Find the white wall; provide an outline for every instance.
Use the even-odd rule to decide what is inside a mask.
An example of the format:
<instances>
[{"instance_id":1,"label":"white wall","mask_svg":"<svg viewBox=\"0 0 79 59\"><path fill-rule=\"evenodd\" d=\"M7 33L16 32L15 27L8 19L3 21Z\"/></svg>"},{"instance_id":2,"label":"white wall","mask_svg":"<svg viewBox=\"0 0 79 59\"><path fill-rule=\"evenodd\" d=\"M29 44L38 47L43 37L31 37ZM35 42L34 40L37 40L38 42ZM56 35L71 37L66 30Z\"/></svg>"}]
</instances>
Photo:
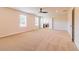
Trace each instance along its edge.
<instances>
[{"instance_id":1,"label":"white wall","mask_svg":"<svg viewBox=\"0 0 79 59\"><path fill-rule=\"evenodd\" d=\"M55 30L66 30L67 32L68 25L67 27L68 22L67 19L67 15L58 15L60 16L55 16L54 19L53 23L55 23L53 25Z\"/></svg>"},{"instance_id":2,"label":"white wall","mask_svg":"<svg viewBox=\"0 0 79 59\"><path fill-rule=\"evenodd\" d=\"M68 13L68 31L71 37L72 37L72 9L70 9Z\"/></svg>"},{"instance_id":3,"label":"white wall","mask_svg":"<svg viewBox=\"0 0 79 59\"><path fill-rule=\"evenodd\" d=\"M56 19L54 21L54 29L57 30L66 30L67 32L67 22L63 21L65 20L61 21Z\"/></svg>"},{"instance_id":4,"label":"white wall","mask_svg":"<svg viewBox=\"0 0 79 59\"><path fill-rule=\"evenodd\" d=\"M79 8L75 8L75 43L78 49L79 49Z\"/></svg>"},{"instance_id":5,"label":"white wall","mask_svg":"<svg viewBox=\"0 0 79 59\"><path fill-rule=\"evenodd\" d=\"M49 29L53 29L53 18L51 17L47 19L49 19Z\"/></svg>"},{"instance_id":6,"label":"white wall","mask_svg":"<svg viewBox=\"0 0 79 59\"><path fill-rule=\"evenodd\" d=\"M0 8L0 37L2 37L15 34L23 32L33 30L38 28L35 26L35 21L34 23L35 17L34 15L24 13L10 8L5 7L1 7L3 8ZM21 15L25 15L27 18L26 24L27 23L26 25L28 26L21 27L19 26L20 18L19 16Z\"/></svg>"},{"instance_id":7,"label":"white wall","mask_svg":"<svg viewBox=\"0 0 79 59\"><path fill-rule=\"evenodd\" d=\"M41 17L41 28L43 28L43 24L45 23L49 23L49 29L62 30L68 31L68 18L67 14L62 14L64 15L61 15L53 17Z\"/></svg>"}]
</instances>

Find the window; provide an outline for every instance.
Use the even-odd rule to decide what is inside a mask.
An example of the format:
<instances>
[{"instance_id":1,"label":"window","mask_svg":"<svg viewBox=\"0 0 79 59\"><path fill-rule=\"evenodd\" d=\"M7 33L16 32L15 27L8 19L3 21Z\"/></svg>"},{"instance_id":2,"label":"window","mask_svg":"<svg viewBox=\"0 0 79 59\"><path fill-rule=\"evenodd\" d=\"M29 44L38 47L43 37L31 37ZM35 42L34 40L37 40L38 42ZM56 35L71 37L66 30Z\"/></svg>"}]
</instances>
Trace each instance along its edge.
<instances>
[{"instance_id":1,"label":"window","mask_svg":"<svg viewBox=\"0 0 79 59\"><path fill-rule=\"evenodd\" d=\"M19 22L20 27L26 27L27 23L26 25L27 20L26 22L27 18L26 20L26 15L20 15L20 24Z\"/></svg>"},{"instance_id":2,"label":"window","mask_svg":"<svg viewBox=\"0 0 79 59\"><path fill-rule=\"evenodd\" d=\"M39 26L39 17L36 16L35 19L35 26Z\"/></svg>"}]
</instances>

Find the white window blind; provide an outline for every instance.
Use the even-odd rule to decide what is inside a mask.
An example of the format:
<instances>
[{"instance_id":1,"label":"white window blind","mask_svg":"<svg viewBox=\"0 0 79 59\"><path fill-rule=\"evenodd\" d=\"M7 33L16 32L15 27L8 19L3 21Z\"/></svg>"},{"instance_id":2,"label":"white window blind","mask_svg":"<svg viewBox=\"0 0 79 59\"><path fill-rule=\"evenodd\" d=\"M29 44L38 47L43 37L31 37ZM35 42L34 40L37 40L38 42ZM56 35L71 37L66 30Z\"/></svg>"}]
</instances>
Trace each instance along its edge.
<instances>
[{"instance_id":1,"label":"white window blind","mask_svg":"<svg viewBox=\"0 0 79 59\"><path fill-rule=\"evenodd\" d=\"M27 25L27 20L26 15L20 15L20 24L19 22L20 27L26 27Z\"/></svg>"},{"instance_id":2,"label":"white window blind","mask_svg":"<svg viewBox=\"0 0 79 59\"><path fill-rule=\"evenodd\" d=\"M39 17L36 16L35 19L35 26L39 26Z\"/></svg>"}]
</instances>

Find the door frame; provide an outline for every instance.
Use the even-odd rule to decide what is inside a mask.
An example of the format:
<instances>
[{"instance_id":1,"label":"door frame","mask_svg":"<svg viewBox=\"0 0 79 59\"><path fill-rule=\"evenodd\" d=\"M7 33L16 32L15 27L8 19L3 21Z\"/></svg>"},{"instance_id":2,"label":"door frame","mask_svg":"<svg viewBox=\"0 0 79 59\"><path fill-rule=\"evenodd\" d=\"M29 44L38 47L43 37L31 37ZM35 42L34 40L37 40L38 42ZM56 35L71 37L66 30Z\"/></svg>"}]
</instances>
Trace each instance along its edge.
<instances>
[{"instance_id":1,"label":"door frame","mask_svg":"<svg viewBox=\"0 0 79 59\"><path fill-rule=\"evenodd\" d=\"M74 23L75 18L74 13L75 15L75 8L73 8L72 11L72 42L74 42L74 33L75 35L74 30L75 29L74 25L75 21Z\"/></svg>"}]
</instances>

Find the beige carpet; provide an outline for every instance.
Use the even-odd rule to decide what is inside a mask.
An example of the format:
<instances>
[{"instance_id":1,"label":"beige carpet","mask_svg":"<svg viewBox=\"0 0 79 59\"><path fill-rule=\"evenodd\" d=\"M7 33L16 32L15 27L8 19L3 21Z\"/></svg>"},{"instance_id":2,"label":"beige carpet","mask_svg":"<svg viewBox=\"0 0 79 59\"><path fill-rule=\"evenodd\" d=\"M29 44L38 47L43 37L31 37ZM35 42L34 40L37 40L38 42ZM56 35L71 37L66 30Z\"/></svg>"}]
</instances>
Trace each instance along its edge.
<instances>
[{"instance_id":1,"label":"beige carpet","mask_svg":"<svg viewBox=\"0 0 79 59\"><path fill-rule=\"evenodd\" d=\"M72 41L68 33L64 31L55 31L46 29L43 29L34 31L30 32L26 32L21 34L16 35L3 38L0 38L0 50L5 51L49 51L47 50L52 51L66 51L64 50L70 51L77 50L76 46L75 45Z\"/></svg>"}]
</instances>

